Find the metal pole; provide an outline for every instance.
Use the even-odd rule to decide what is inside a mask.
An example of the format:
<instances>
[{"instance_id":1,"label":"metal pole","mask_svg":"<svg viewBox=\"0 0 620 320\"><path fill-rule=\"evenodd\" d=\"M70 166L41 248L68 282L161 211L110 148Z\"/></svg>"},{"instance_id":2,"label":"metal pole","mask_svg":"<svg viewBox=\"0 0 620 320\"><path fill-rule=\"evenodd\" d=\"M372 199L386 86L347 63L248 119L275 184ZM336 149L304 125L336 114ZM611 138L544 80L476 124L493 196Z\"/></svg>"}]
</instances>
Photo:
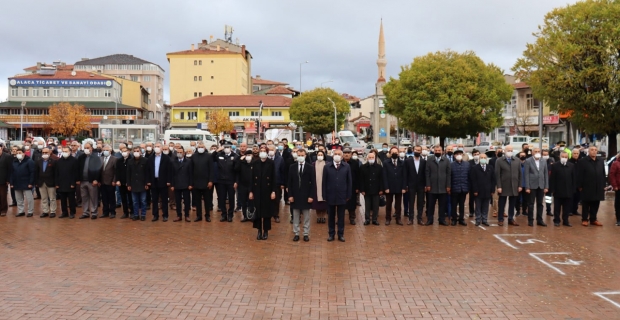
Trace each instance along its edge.
<instances>
[{"instance_id":1,"label":"metal pole","mask_svg":"<svg viewBox=\"0 0 620 320\"><path fill-rule=\"evenodd\" d=\"M118 90L115 88L114 87L115 91L115 117L118 119Z\"/></svg>"},{"instance_id":2,"label":"metal pole","mask_svg":"<svg viewBox=\"0 0 620 320\"><path fill-rule=\"evenodd\" d=\"M302 73L301 75L302 69L302 63L300 63L299 68L299 91L301 94L302 90Z\"/></svg>"},{"instance_id":3,"label":"metal pole","mask_svg":"<svg viewBox=\"0 0 620 320\"><path fill-rule=\"evenodd\" d=\"M542 151L543 147L543 109L542 105L539 105L539 137L540 139L539 143L539 147Z\"/></svg>"},{"instance_id":4,"label":"metal pole","mask_svg":"<svg viewBox=\"0 0 620 320\"><path fill-rule=\"evenodd\" d=\"M335 138L337 135L337 111L335 103L332 99L328 97L327 99L332 103L334 110L334 134L332 138L332 140L335 140Z\"/></svg>"},{"instance_id":5,"label":"metal pole","mask_svg":"<svg viewBox=\"0 0 620 320\"><path fill-rule=\"evenodd\" d=\"M21 108L20 123L20 138L21 142L19 143L23 143L24 139L23 138L23 121L24 107L26 104L26 102L24 100L21 104Z\"/></svg>"}]
</instances>

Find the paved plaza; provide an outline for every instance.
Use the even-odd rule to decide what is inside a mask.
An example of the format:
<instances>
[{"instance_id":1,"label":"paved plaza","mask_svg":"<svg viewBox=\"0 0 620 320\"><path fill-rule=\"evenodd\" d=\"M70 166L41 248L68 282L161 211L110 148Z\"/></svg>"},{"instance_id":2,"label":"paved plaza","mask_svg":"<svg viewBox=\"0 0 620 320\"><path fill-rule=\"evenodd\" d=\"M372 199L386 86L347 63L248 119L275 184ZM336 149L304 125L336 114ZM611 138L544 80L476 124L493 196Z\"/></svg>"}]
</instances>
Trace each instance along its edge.
<instances>
[{"instance_id":1,"label":"paved plaza","mask_svg":"<svg viewBox=\"0 0 620 320\"><path fill-rule=\"evenodd\" d=\"M519 217L520 227L475 227L472 222L466 227L374 225L345 225L346 243L327 242L327 224L317 224L313 213L310 242L292 242L292 225L285 221L275 225L267 241L258 241L250 223L241 223L237 213L234 223L208 222L145 222L115 219L80 220L15 217L15 207L10 208L8 216L0 218L0 319L401 319L405 318L454 319L620 319L620 227L616 227L613 212L613 194L608 193L608 200L601 204L600 220L604 227L581 227L579 217L570 218L574 227L554 227L550 218L545 218L550 227L528 227L525 216Z\"/></svg>"}]
</instances>

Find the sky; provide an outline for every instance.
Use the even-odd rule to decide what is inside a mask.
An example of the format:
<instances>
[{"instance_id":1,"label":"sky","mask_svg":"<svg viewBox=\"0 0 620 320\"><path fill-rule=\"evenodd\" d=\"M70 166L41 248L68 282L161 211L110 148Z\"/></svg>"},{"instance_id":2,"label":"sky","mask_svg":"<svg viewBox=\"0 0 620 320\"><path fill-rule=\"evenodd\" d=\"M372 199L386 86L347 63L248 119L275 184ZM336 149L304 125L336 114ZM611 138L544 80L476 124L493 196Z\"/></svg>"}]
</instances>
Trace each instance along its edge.
<instances>
[{"instance_id":1,"label":"sky","mask_svg":"<svg viewBox=\"0 0 620 320\"><path fill-rule=\"evenodd\" d=\"M386 45L387 76L397 78L401 66L410 64L414 57L447 49L458 51L472 50L487 63L495 63L507 73L529 43L536 41L532 34L543 22L545 14L554 8L577 2L562 0L525 0L513 1L491 0L382 0L263 0L259 1L241 0L114 0L98 1L68 0L46 1L22 0L18 1L0 0L0 48L0 102L8 97L8 78L39 62L63 61L72 64L84 57L93 58L119 53L130 54L157 64L168 70L166 53L190 49L190 45L211 37L224 38L224 25L234 26L233 40L237 38L253 54L252 75L289 84L297 90L300 86L300 62L310 61L301 67L301 89L305 91L322 85L363 98L373 94L377 75L379 22L383 21ZM167 79L164 100L168 100Z\"/></svg>"}]
</instances>

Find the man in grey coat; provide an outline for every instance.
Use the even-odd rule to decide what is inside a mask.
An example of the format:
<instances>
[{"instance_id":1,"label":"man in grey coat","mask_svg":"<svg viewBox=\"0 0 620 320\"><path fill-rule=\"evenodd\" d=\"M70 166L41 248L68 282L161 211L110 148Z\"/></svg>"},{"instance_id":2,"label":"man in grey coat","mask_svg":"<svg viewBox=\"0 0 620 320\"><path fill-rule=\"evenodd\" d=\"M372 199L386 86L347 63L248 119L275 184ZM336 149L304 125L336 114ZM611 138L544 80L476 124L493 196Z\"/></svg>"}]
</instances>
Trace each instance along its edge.
<instances>
[{"instance_id":1,"label":"man in grey coat","mask_svg":"<svg viewBox=\"0 0 620 320\"><path fill-rule=\"evenodd\" d=\"M444 156L442 156L442 146L434 146L434 155L428 157L426 164L426 187L425 191L428 193L427 220L426 225L432 225L434 221L435 202L438 202L439 225L449 226L445 219L445 215L451 187L451 170L450 161Z\"/></svg>"},{"instance_id":2,"label":"man in grey coat","mask_svg":"<svg viewBox=\"0 0 620 320\"><path fill-rule=\"evenodd\" d=\"M541 148L533 148L533 156L529 158L525 161L525 176L523 177L525 181L525 191L528 196L528 226L533 226L534 214L534 202L536 202L536 217L537 225L546 227L547 226L543 220L544 196L548 191L549 185L547 162L541 156Z\"/></svg>"},{"instance_id":3,"label":"man in grey coat","mask_svg":"<svg viewBox=\"0 0 620 320\"><path fill-rule=\"evenodd\" d=\"M520 187L521 179L521 164L519 159L514 157L513 151L513 147L509 145L506 147L504 156L496 160L495 165L495 173L497 182L498 202L498 225L503 226L505 206L508 200L508 221L509 225L517 226L519 225L514 219L514 210L517 197L522 188Z\"/></svg>"}]
</instances>

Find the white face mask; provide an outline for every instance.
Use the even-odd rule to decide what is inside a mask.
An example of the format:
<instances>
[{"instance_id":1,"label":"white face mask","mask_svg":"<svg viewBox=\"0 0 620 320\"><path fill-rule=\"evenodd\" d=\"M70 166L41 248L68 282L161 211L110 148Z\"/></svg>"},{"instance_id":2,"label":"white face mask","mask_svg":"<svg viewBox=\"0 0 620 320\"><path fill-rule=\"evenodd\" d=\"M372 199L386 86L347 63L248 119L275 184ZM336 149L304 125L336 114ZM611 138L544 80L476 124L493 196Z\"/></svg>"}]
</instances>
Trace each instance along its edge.
<instances>
[{"instance_id":1,"label":"white face mask","mask_svg":"<svg viewBox=\"0 0 620 320\"><path fill-rule=\"evenodd\" d=\"M43 145L37 145L37 147L40 151L41 150L43 149Z\"/></svg>"},{"instance_id":2,"label":"white face mask","mask_svg":"<svg viewBox=\"0 0 620 320\"><path fill-rule=\"evenodd\" d=\"M146 147L146 150L150 152L151 150L152 152L153 148L149 146L150 147Z\"/></svg>"},{"instance_id":3,"label":"white face mask","mask_svg":"<svg viewBox=\"0 0 620 320\"><path fill-rule=\"evenodd\" d=\"M46 159L46 161L49 157L49 154L43 154L42 157L42 159Z\"/></svg>"},{"instance_id":4,"label":"white face mask","mask_svg":"<svg viewBox=\"0 0 620 320\"><path fill-rule=\"evenodd\" d=\"M536 159L540 159L541 158L541 154L540 153L536 153L535 155L534 153L534 158Z\"/></svg>"},{"instance_id":5,"label":"white face mask","mask_svg":"<svg viewBox=\"0 0 620 320\"><path fill-rule=\"evenodd\" d=\"M184 157L182 156L185 154L181 153L177 153L177 157L180 159Z\"/></svg>"},{"instance_id":6,"label":"white face mask","mask_svg":"<svg viewBox=\"0 0 620 320\"><path fill-rule=\"evenodd\" d=\"M478 155L474 156L473 157L474 159L477 163L480 159L480 156Z\"/></svg>"},{"instance_id":7,"label":"white face mask","mask_svg":"<svg viewBox=\"0 0 620 320\"><path fill-rule=\"evenodd\" d=\"M62 155L64 158L68 158L70 155L70 153L68 152L63 152Z\"/></svg>"},{"instance_id":8,"label":"white face mask","mask_svg":"<svg viewBox=\"0 0 620 320\"><path fill-rule=\"evenodd\" d=\"M507 151L505 154L505 156L509 158L513 156L513 152L511 151Z\"/></svg>"},{"instance_id":9,"label":"white face mask","mask_svg":"<svg viewBox=\"0 0 620 320\"><path fill-rule=\"evenodd\" d=\"M133 154L135 158L139 158L141 155L141 153L139 152L133 152Z\"/></svg>"},{"instance_id":10,"label":"white face mask","mask_svg":"<svg viewBox=\"0 0 620 320\"><path fill-rule=\"evenodd\" d=\"M465 151L464 150L462 147L458 147L457 150L461 151Z\"/></svg>"},{"instance_id":11,"label":"white face mask","mask_svg":"<svg viewBox=\"0 0 620 320\"><path fill-rule=\"evenodd\" d=\"M154 150L156 154L160 154L161 152L161 148L159 147L155 147Z\"/></svg>"},{"instance_id":12,"label":"white face mask","mask_svg":"<svg viewBox=\"0 0 620 320\"><path fill-rule=\"evenodd\" d=\"M354 160L358 160L358 156L357 155L353 155L352 158Z\"/></svg>"},{"instance_id":13,"label":"white face mask","mask_svg":"<svg viewBox=\"0 0 620 320\"><path fill-rule=\"evenodd\" d=\"M24 148L25 150L29 150L30 148L29 144L28 146L27 144Z\"/></svg>"},{"instance_id":14,"label":"white face mask","mask_svg":"<svg viewBox=\"0 0 620 320\"><path fill-rule=\"evenodd\" d=\"M293 159L297 159L297 154L295 153L292 154Z\"/></svg>"},{"instance_id":15,"label":"white face mask","mask_svg":"<svg viewBox=\"0 0 620 320\"><path fill-rule=\"evenodd\" d=\"M399 155L400 158L404 158L405 157L405 153L404 152L400 152Z\"/></svg>"},{"instance_id":16,"label":"white face mask","mask_svg":"<svg viewBox=\"0 0 620 320\"><path fill-rule=\"evenodd\" d=\"M164 150L163 153L165 155L169 155L170 152L168 150Z\"/></svg>"},{"instance_id":17,"label":"white face mask","mask_svg":"<svg viewBox=\"0 0 620 320\"><path fill-rule=\"evenodd\" d=\"M110 151L107 150L103 151L103 153L104 157L108 157L110 155Z\"/></svg>"},{"instance_id":18,"label":"white face mask","mask_svg":"<svg viewBox=\"0 0 620 320\"><path fill-rule=\"evenodd\" d=\"M543 156L541 157L545 160L548 160L549 158L548 154L547 156Z\"/></svg>"},{"instance_id":19,"label":"white face mask","mask_svg":"<svg viewBox=\"0 0 620 320\"><path fill-rule=\"evenodd\" d=\"M270 157L273 157L275 155L275 151L271 150L270 150L268 154L269 154Z\"/></svg>"},{"instance_id":20,"label":"white face mask","mask_svg":"<svg viewBox=\"0 0 620 320\"><path fill-rule=\"evenodd\" d=\"M260 158L263 159L267 158L267 153L265 152L260 152L259 155ZM270 151L270 153L272 152L274 151Z\"/></svg>"},{"instance_id":21,"label":"white face mask","mask_svg":"<svg viewBox=\"0 0 620 320\"><path fill-rule=\"evenodd\" d=\"M197 151L202 154L203 153L205 152L205 148L198 148Z\"/></svg>"},{"instance_id":22,"label":"white face mask","mask_svg":"<svg viewBox=\"0 0 620 320\"><path fill-rule=\"evenodd\" d=\"M368 163L372 165L373 164L375 163L375 159L368 159Z\"/></svg>"},{"instance_id":23,"label":"white face mask","mask_svg":"<svg viewBox=\"0 0 620 320\"><path fill-rule=\"evenodd\" d=\"M560 160L561 164L566 164L568 160L568 158L561 158Z\"/></svg>"},{"instance_id":24,"label":"white face mask","mask_svg":"<svg viewBox=\"0 0 620 320\"><path fill-rule=\"evenodd\" d=\"M324 160L324 156L317 156L317 161L323 161Z\"/></svg>"},{"instance_id":25,"label":"white face mask","mask_svg":"<svg viewBox=\"0 0 620 320\"><path fill-rule=\"evenodd\" d=\"M89 155L91 154L91 150L89 149L84 149L84 154Z\"/></svg>"},{"instance_id":26,"label":"white face mask","mask_svg":"<svg viewBox=\"0 0 620 320\"><path fill-rule=\"evenodd\" d=\"M297 158L296 160L300 163L304 163L305 159L305 157L297 157Z\"/></svg>"},{"instance_id":27,"label":"white face mask","mask_svg":"<svg viewBox=\"0 0 620 320\"><path fill-rule=\"evenodd\" d=\"M246 163L251 163L252 159L252 155L246 155L245 160L248 162Z\"/></svg>"},{"instance_id":28,"label":"white face mask","mask_svg":"<svg viewBox=\"0 0 620 320\"><path fill-rule=\"evenodd\" d=\"M192 154L186 154L187 159L188 158L191 158L192 156Z\"/></svg>"},{"instance_id":29,"label":"white face mask","mask_svg":"<svg viewBox=\"0 0 620 320\"><path fill-rule=\"evenodd\" d=\"M191 150L193 151L196 151L196 146L191 146Z\"/></svg>"},{"instance_id":30,"label":"white face mask","mask_svg":"<svg viewBox=\"0 0 620 320\"><path fill-rule=\"evenodd\" d=\"M127 158L129 154L128 152L123 152L121 153L124 158Z\"/></svg>"},{"instance_id":31,"label":"white face mask","mask_svg":"<svg viewBox=\"0 0 620 320\"><path fill-rule=\"evenodd\" d=\"M126 146L128 147L126 148L130 149L134 146L130 144Z\"/></svg>"},{"instance_id":32,"label":"white face mask","mask_svg":"<svg viewBox=\"0 0 620 320\"><path fill-rule=\"evenodd\" d=\"M455 155L455 159L458 161L461 161L463 157L462 155L458 155L456 157Z\"/></svg>"},{"instance_id":33,"label":"white face mask","mask_svg":"<svg viewBox=\"0 0 620 320\"><path fill-rule=\"evenodd\" d=\"M340 155L334 155L333 158L334 162L339 163L341 160L342 159Z\"/></svg>"},{"instance_id":34,"label":"white face mask","mask_svg":"<svg viewBox=\"0 0 620 320\"><path fill-rule=\"evenodd\" d=\"M170 152L174 151L174 147L169 146L168 149Z\"/></svg>"},{"instance_id":35,"label":"white face mask","mask_svg":"<svg viewBox=\"0 0 620 320\"><path fill-rule=\"evenodd\" d=\"M424 156L428 156L429 152L428 150L422 150L421 154Z\"/></svg>"},{"instance_id":36,"label":"white face mask","mask_svg":"<svg viewBox=\"0 0 620 320\"><path fill-rule=\"evenodd\" d=\"M22 160L23 158L23 154L17 154L16 157L18 160Z\"/></svg>"},{"instance_id":37,"label":"white face mask","mask_svg":"<svg viewBox=\"0 0 620 320\"><path fill-rule=\"evenodd\" d=\"M213 153L217 151L215 149L211 149L210 152L211 153Z\"/></svg>"},{"instance_id":38,"label":"white face mask","mask_svg":"<svg viewBox=\"0 0 620 320\"><path fill-rule=\"evenodd\" d=\"M224 151L226 155L230 154L231 150L230 148L225 148Z\"/></svg>"}]
</instances>

